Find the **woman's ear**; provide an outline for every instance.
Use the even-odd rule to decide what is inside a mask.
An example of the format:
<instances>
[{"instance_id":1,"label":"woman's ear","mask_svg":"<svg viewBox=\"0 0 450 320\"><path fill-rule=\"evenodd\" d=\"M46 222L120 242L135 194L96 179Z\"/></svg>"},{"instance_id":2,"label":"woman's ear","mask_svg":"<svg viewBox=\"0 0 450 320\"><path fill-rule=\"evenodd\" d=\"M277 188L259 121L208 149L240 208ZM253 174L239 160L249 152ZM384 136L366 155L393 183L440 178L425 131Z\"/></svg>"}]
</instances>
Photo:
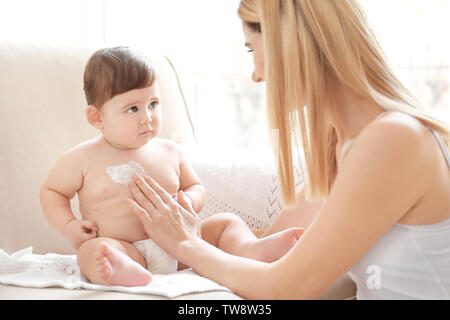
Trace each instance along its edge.
<instances>
[{"instance_id":1,"label":"woman's ear","mask_svg":"<svg viewBox=\"0 0 450 320\"><path fill-rule=\"evenodd\" d=\"M86 117L89 123L96 128L100 130L104 129L103 128L102 115L100 110L94 106L90 105L88 105L88 107L86 109Z\"/></svg>"}]
</instances>

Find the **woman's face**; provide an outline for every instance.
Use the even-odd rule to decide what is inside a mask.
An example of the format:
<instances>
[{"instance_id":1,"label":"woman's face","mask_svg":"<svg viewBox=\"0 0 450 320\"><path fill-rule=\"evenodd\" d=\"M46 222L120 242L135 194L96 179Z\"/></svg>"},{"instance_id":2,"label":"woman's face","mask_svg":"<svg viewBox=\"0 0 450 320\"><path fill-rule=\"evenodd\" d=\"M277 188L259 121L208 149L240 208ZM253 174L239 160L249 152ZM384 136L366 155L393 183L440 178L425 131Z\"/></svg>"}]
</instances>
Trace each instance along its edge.
<instances>
[{"instance_id":1,"label":"woman's face","mask_svg":"<svg viewBox=\"0 0 450 320\"><path fill-rule=\"evenodd\" d=\"M245 45L253 55L254 69L252 76L252 80L256 82L261 82L265 80L264 73L265 68L264 65L264 56L262 38L262 33L253 30L243 21L243 31L245 39Z\"/></svg>"}]
</instances>

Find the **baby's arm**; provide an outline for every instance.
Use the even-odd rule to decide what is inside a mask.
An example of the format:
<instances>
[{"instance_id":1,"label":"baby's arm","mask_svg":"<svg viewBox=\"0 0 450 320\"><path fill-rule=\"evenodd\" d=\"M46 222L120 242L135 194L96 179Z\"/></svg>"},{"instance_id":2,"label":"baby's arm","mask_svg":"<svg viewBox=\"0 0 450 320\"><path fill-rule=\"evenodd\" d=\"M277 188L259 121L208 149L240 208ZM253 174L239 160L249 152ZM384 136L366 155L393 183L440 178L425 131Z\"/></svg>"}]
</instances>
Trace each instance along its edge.
<instances>
[{"instance_id":1,"label":"baby's arm","mask_svg":"<svg viewBox=\"0 0 450 320\"><path fill-rule=\"evenodd\" d=\"M78 149L71 149L62 155L51 168L49 173L42 185L40 191L40 201L43 212L50 224L64 236L68 238L73 244L77 248L85 241L96 236L96 227L94 223L84 220L81 221L76 219L70 207L70 201L82 186L83 182L83 162L82 152Z\"/></svg>"},{"instance_id":2,"label":"baby's arm","mask_svg":"<svg viewBox=\"0 0 450 320\"><path fill-rule=\"evenodd\" d=\"M180 188L188 197L191 201L192 207L195 211L197 213L202 209L205 202L205 189L199 177L198 177L184 153L180 149Z\"/></svg>"}]
</instances>

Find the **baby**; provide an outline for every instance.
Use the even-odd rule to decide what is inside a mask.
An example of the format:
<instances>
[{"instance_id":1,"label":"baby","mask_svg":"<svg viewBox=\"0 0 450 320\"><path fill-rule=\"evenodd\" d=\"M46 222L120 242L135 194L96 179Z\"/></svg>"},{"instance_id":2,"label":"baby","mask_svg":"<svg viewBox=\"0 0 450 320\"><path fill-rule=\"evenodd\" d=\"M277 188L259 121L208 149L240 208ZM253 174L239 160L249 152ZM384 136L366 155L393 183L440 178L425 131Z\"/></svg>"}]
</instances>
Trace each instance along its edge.
<instances>
[{"instance_id":1,"label":"baby","mask_svg":"<svg viewBox=\"0 0 450 320\"><path fill-rule=\"evenodd\" d=\"M150 176L176 199L182 192L195 212L200 212L205 200L205 190L199 178L185 157L179 145L169 140L158 138L162 124L159 85L156 73L147 58L126 47L100 49L90 57L84 72L84 88L87 102L86 115L88 122L102 132L100 136L82 143L65 152L53 165L41 188L40 197L42 209L50 224L71 242L77 250L77 259L81 272L93 283L106 285L143 286L151 282L153 274L174 272L183 267L157 246L146 234L141 223L128 206L126 200L132 198L128 185L132 182L134 174ZM202 227L202 237L219 247L230 248L230 253L266 261L277 259L290 249L302 233L302 229L294 228L263 239L257 239L250 231L243 221L230 214L220 214L204 220ZM70 201L77 193L82 219L76 219L70 207Z\"/></svg>"}]
</instances>

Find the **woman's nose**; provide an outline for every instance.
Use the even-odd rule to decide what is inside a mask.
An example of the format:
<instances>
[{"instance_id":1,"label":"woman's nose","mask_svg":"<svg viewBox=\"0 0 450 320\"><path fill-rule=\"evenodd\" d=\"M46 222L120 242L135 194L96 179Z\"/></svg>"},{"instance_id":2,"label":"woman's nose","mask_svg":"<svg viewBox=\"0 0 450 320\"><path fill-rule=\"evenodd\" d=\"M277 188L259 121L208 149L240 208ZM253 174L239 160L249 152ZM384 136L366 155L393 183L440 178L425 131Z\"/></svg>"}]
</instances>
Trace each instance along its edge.
<instances>
[{"instance_id":1,"label":"woman's nose","mask_svg":"<svg viewBox=\"0 0 450 320\"><path fill-rule=\"evenodd\" d=\"M252 79L253 81L258 83L259 82L263 82L264 80L263 78L254 72L252 74Z\"/></svg>"}]
</instances>

